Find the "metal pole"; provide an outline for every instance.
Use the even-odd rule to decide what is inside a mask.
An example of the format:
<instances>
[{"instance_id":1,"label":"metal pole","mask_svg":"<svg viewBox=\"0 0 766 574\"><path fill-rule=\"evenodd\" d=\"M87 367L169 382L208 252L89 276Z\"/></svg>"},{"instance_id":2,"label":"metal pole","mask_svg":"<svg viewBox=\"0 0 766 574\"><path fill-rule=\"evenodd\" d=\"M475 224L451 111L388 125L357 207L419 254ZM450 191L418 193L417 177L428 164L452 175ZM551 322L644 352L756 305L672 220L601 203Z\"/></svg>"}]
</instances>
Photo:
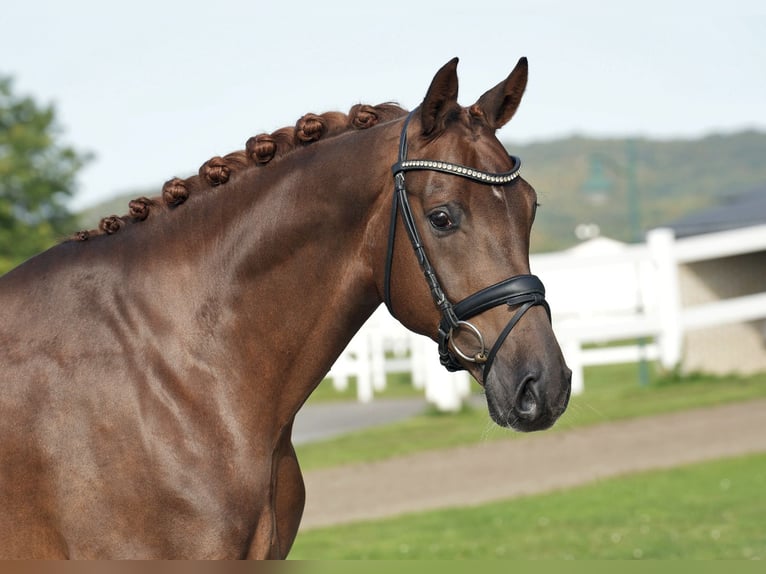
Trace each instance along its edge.
<instances>
[{"instance_id":1,"label":"metal pole","mask_svg":"<svg viewBox=\"0 0 766 574\"><path fill-rule=\"evenodd\" d=\"M626 140L625 149L626 160L625 173L627 192L628 213L633 242L639 243L643 241L641 225L641 217L638 187L636 181L635 167L636 159L636 141L630 138ZM646 339L642 337L636 340L639 352L639 384L643 386L649 385L649 371L645 351ZM642 288L641 290L639 268L637 268L636 302L638 314L643 314L644 310Z\"/></svg>"}]
</instances>

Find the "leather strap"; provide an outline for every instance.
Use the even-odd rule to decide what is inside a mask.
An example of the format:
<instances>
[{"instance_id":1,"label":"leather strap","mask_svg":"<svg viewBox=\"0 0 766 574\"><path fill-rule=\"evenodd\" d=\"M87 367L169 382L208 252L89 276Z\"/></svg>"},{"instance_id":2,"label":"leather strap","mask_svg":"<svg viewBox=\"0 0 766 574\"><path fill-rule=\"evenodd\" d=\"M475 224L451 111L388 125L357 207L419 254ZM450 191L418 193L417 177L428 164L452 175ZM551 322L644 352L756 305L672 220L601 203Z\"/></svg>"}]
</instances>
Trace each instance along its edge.
<instances>
[{"instance_id":1,"label":"leather strap","mask_svg":"<svg viewBox=\"0 0 766 574\"><path fill-rule=\"evenodd\" d=\"M544 305L550 317L550 311L545 300L545 287L536 275L518 275L481 290L457 303L454 308L458 319L465 320L504 303L512 306L529 301Z\"/></svg>"},{"instance_id":2,"label":"leather strap","mask_svg":"<svg viewBox=\"0 0 766 574\"><path fill-rule=\"evenodd\" d=\"M407 128L414 112L410 112L404 122L400 136L398 161L392 167L394 184L385 269L384 301L390 313L395 317L391 296L391 277L398 216L401 211L403 223L435 303L439 307L442 316L438 328L438 343L441 364L451 371L465 369L450 348L450 339L454 330L460 327L461 322L499 305L521 306L500 334L484 363L483 375L485 382L496 355L504 341L527 310L536 305L543 305L550 320L550 310L545 298L545 290L541 281L535 275L523 275L515 276L483 289L454 305L448 299L439 282L434 269L428 258L409 203L405 183L405 172L415 170L430 170L466 178L486 185L507 184L518 178L521 161L516 156L509 156L513 161L514 169L501 173L489 173L453 163L428 160L407 160Z\"/></svg>"}]
</instances>

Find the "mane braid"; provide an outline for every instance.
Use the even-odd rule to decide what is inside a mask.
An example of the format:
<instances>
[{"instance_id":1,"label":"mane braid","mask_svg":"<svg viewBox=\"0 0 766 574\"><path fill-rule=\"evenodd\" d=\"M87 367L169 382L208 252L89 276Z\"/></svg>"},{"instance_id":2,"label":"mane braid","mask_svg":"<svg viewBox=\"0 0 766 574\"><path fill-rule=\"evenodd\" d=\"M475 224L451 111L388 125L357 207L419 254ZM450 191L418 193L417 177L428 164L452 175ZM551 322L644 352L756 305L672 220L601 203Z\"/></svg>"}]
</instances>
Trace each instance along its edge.
<instances>
[{"instance_id":1,"label":"mane braid","mask_svg":"<svg viewBox=\"0 0 766 574\"><path fill-rule=\"evenodd\" d=\"M233 173L249 168L266 166L295 150L306 146L321 139L327 139L354 130L368 129L376 125L402 117L408 112L396 104L388 102L374 106L362 104L353 105L348 114L340 112L328 112L321 114L308 113L301 117L293 127L282 128L270 134L259 134L248 139L244 150L235 151L223 156L215 156L201 165L197 175L184 179L175 177L164 183L160 196L154 198L140 197L129 202L129 213L124 216L111 215L102 219L97 229L77 231L69 240L84 241L99 235L112 235L127 225L143 221L156 212L176 208L187 200L192 193L220 186L228 182Z\"/></svg>"}]
</instances>

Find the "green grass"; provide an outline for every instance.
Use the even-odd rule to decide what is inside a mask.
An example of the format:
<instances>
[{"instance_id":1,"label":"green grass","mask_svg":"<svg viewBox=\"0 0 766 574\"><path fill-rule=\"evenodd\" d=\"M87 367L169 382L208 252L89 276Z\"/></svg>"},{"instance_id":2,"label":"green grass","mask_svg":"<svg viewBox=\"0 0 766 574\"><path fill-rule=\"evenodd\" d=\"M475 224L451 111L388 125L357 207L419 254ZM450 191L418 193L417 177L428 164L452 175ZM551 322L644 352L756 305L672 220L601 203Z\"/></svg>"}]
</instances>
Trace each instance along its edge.
<instances>
[{"instance_id":1,"label":"green grass","mask_svg":"<svg viewBox=\"0 0 766 574\"><path fill-rule=\"evenodd\" d=\"M468 508L461 508L414 514L387 520L300 532L289 558L296 559L694 559L766 559L766 454L745 457L721 460L665 471L644 473L602 481L575 489Z\"/></svg>"},{"instance_id":2,"label":"green grass","mask_svg":"<svg viewBox=\"0 0 766 574\"><path fill-rule=\"evenodd\" d=\"M567 411L550 432L557 432L577 427L635 417L751 399L757 397L766 397L766 373L748 378L694 376L681 378L672 376L662 378L654 375L648 385L638 385L637 365L617 365L587 369L585 394L573 398ZM494 440L512 440L524 435L498 427L491 422L486 410L467 408L459 413L451 415L429 412L398 423L369 429L321 442L300 445L296 448L301 466L305 470L356 462L367 462L421 451Z\"/></svg>"},{"instance_id":3,"label":"green grass","mask_svg":"<svg viewBox=\"0 0 766 574\"><path fill-rule=\"evenodd\" d=\"M332 381L328 379L323 380L320 384L314 391L309 398L307 404L312 404L335 401L353 401L357 399L356 382L356 378L351 376L347 388L342 391L335 390ZM382 392L376 394L376 397L394 398L409 397L423 397L423 391L414 388L411 382L411 377L410 373L389 373L386 378L386 389Z\"/></svg>"}]
</instances>

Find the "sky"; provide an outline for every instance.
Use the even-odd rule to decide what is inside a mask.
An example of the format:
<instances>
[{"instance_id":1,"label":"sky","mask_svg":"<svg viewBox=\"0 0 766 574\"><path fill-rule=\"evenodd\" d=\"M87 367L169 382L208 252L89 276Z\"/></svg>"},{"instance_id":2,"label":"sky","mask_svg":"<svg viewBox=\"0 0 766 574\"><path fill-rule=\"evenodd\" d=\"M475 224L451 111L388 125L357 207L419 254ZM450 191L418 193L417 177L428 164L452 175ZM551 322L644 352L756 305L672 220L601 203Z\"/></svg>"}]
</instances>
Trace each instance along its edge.
<instances>
[{"instance_id":1,"label":"sky","mask_svg":"<svg viewBox=\"0 0 766 574\"><path fill-rule=\"evenodd\" d=\"M0 75L13 77L15 94L32 96L39 104L54 104L63 142L95 157L80 173L72 207L78 209L130 191L158 193L165 179L190 175L208 158L242 148L249 136L291 125L306 112L347 111L353 104L395 101L410 109L420 104L435 72L452 57L459 56L460 102L466 106L507 76L521 55L529 58L530 80L518 114L499 134L503 141L526 143L575 135L610 137L692 138L747 129L766 129L766 3L762 0L576 0L467 0L358 2L344 1L134 0L118 3L90 0L27 0L6 3L0 15Z\"/></svg>"}]
</instances>

